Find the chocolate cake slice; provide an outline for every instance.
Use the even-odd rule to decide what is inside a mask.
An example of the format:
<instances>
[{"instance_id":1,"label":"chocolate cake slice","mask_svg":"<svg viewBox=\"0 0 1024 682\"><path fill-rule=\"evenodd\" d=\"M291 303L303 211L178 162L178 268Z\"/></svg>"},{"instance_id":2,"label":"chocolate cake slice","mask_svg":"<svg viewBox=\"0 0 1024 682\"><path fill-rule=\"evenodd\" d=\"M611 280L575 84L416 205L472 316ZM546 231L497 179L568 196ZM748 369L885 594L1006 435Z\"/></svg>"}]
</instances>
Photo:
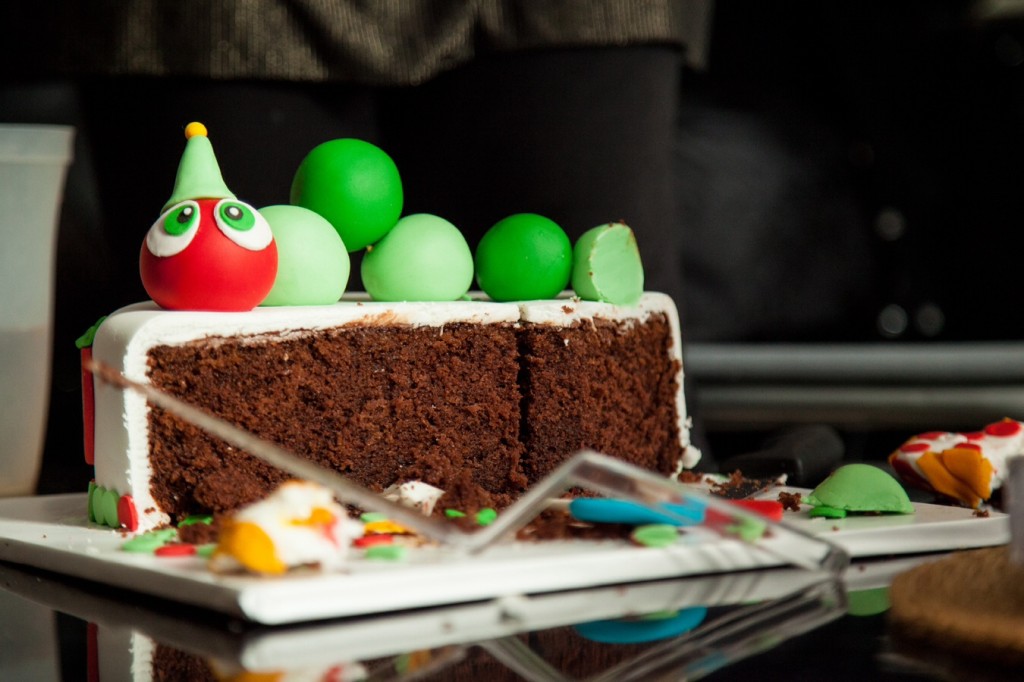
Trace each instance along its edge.
<instances>
[{"instance_id":1,"label":"chocolate cake slice","mask_svg":"<svg viewBox=\"0 0 1024 682\"><path fill-rule=\"evenodd\" d=\"M699 454L690 446L683 393L678 319L672 300L662 294L646 294L636 307L570 300L501 304L479 300L448 303L387 303L346 301L332 306L257 309L246 313L167 312L149 303L130 307L107 317L97 332L92 355L136 380L147 382L377 491L415 479L445 490L438 509L504 508L578 449L591 448L668 475L695 464ZM195 514L227 511L264 496L288 476L148 404L138 395L101 384L95 388L95 486L90 497L91 517L108 525L142 531Z\"/></svg>"}]
</instances>

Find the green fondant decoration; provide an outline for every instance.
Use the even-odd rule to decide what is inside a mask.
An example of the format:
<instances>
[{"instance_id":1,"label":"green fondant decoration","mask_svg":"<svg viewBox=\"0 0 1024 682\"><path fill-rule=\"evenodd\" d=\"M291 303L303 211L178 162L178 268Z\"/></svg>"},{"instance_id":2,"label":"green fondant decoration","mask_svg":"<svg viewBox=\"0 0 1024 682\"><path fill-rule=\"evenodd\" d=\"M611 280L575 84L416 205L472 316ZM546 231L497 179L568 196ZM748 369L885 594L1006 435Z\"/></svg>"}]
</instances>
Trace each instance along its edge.
<instances>
[{"instance_id":1,"label":"green fondant decoration","mask_svg":"<svg viewBox=\"0 0 1024 682\"><path fill-rule=\"evenodd\" d=\"M497 511L492 508L483 508L475 515L475 520L478 525L487 526L491 524L496 520L498 515Z\"/></svg>"},{"instance_id":2,"label":"green fondant decoration","mask_svg":"<svg viewBox=\"0 0 1024 682\"><path fill-rule=\"evenodd\" d=\"M106 489L97 485L90 498L90 514L96 524L106 525L103 507L103 503L106 493Z\"/></svg>"},{"instance_id":3,"label":"green fondant decoration","mask_svg":"<svg viewBox=\"0 0 1024 682\"><path fill-rule=\"evenodd\" d=\"M90 481L88 488L87 508L88 520L91 522L96 522L97 520L94 509L94 503L95 493L98 487L94 481Z\"/></svg>"},{"instance_id":4,"label":"green fondant decoration","mask_svg":"<svg viewBox=\"0 0 1024 682\"><path fill-rule=\"evenodd\" d=\"M363 259L361 269L363 285L372 298L379 301L454 301L466 294L473 281L473 257L465 238L454 225L440 217L427 214L415 214L403 218L375 245L368 249Z\"/></svg>"},{"instance_id":5,"label":"green fondant decoration","mask_svg":"<svg viewBox=\"0 0 1024 682\"><path fill-rule=\"evenodd\" d=\"M122 544L120 548L124 551L136 553L151 553L162 546L177 539L177 531L174 529L160 529L138 535Z\"/></svg>"},{"instance_id":6,"label":"green fondant decoration","mask_svg":"<svg viewBox=\"0 0 1024 682\"><path fill-rule=\"evenodd\" d=\"M403 559L406 553L406 548L400 545L395 545L378 545L367 548L364 554L365 558L375 560L397 561Z\"/></svg>"},{"instance_id":7,"label":"green fondant decoration","mask_svg":"<svg viewBox=\"0 0 1024 682\"><path fill-rule=\"evenodd\" d=\"M217 546L216 543L206 543L208 544L199 545L196 549L196 555L201 558L208 558L212 556L215 551Z\"/></svg>"},{"instance_id":8,"label":"green fondant decoration","mask_svg":"<svg viewBox=\"0 0 1024 682\"><path fill-rule=\"evenodd\" d=\"M567 287L572 267L572 245L564 230L557 224L546 217L530 213L511 215L498 222L486 232L477 247L474 260L478 286L494 301L514 301L548 299L554 298Z\"/></svg>"},{"instance_id":9,"label":"green fondant decoration","mask_svg":"<svg viewBox=\"0 0 1024 682\"><path fill-rule=\"evenodd\" d=\"M76 348L80 350L91 347L95 339L95 335L103 321L106 319L106 316L102 316L82 335L76 339L75 344Z\"/></svg>"},{"instance_id":10,"label":"green fondant decoration","mask_svg":"<svg viewBox=\"0 0 1024 682\"><path fill-rule=\"evenodd\" d=\"M350 275L350 256L341 238L328 221L316 213L300 206L276 205L260 209L273 234L278 254L278 268L273 286L261 306L326 305L336 303L345 291Z\"/></svg>"},{"instance_id":11,"label":"green fondant decoration","mask_svg":"<svg viewBox=\"0 0 1024 682\"><path fill-rule=\"evenodd\" d=\"M874 512L907 514L914 513L914 508L905 490L895 478L877 466L864 463L850 463L837 469L824 481L814 489L807 499L808 504L844 509L849 512Z\"/></svg>"},{"instance_id":12,"label":"green fondant decoration","mask_svg":"<svg viewBox=\"0 0 1024 682\"><path fill-rule=\"evenodd\" d=\"M727 529L728 531L745 542L754 542L763 536L767 528L766 524L753 519L743 518L736 523L731 525Z\"/></svg>"},{"instance_id":13,"label":"green fondant decoration","mask_svg":"<svg viewBox=\"0 0 1024 682\"><path fill-rule=\"evenodd\" d=\"M647 524L636 527L632 532L630 536L633 541L638 544L649 547L664 547L674 544L679 539L678 529L674 526L667 524Z\"/></svg>"},{"instance_id":14,"label":"green fondant decoration","mask_svg":"<svg viewBox=\"0 0 1024 682\"><path fill-rule=\"evenodd\" d=\"M860 617L877 615L886 612L890 607L889 590L887 586L849 592L847 596L847 612L851 615Z\"/></svg>"},{"instance_id":15,"label":"green fondant decoration","mask_svg":"<svg viewBox=\"0 0 1024 682\"><path fill-rule=\"evenodd\" d=\"M370 523L388 520L388 518L386 514L378 512L366 512L360 515L360 520L364 523Z\"/></svg>"},{"instance_id":16,"label":"green fondant decoration","mask_svg":"<svg viewBox=\"0 0 1024 682\"><path fill-rule=\"evenodd\" d=\"M195 134L188 138L180 161L172 194L162 209L161 213L180 202L189 199L214 198L235 198L234 194L228 189L223 179L211 142L205 134Z\"/></svg>"},{"instance_id":17,"label":"green fondant decoration","mask_svg":"<svg viewBox=\"0 0 1024 682\"><path fill-rule=\"evenodd\" d=\"M118 515L118 503L121 496L114 490L108 489L102 492L98 517L102 519L102 523L112 528L120 528L120 523Z\"/></svg>"},{"instance_id":18,"label":"green fondant decoration","mask_svg":"<svg viewBox=\"0 0 1024 682\"><path fill-rule=\"evenodd\" d=\"M408 653L403 653L394 658L394 665L395 671L403 675L410 670L411 662L411 655Z\"/></svg>"},{"instance_id":19,"label":"green fondant decoration","mask_svg":"<svg viewBox=\"0 0 1024 682\"><path fill-rule=\"evenodd\" d=\"M381 239L394 227L401 214L404 198L401 179L395 163L384 151L372 144L358 139L344 138L322 143L309 152L296 171L290 190L290 203L313 211L324 217L339 234L346 248L351 252L359 251Z\"/></svg>"},{"instance_id":20,"label":"green fondant decoration","mask_svg":"<svg viewBox=\"0 0 1024 682\"><path fill-rule=\"evenodd\" d=\"M816 505L808 513L810 517L834 518L839 519L847 517L847 511L841 508L824 505Z\"/></svg>"},{"instance_id":21,"label":"green fondant decoration","mask_svg":"<svg viewBox=\"0 0 1024 682\"><path fill-rule=\"evenodd\" d=\"M601 225L585 232L576 242L573 252L572 286L578 296L584 300L601 301L619 305L635 305L643 294L644 276L641 258L634 234L626 224L620 222Z\"/></svg>"}]
</instances>

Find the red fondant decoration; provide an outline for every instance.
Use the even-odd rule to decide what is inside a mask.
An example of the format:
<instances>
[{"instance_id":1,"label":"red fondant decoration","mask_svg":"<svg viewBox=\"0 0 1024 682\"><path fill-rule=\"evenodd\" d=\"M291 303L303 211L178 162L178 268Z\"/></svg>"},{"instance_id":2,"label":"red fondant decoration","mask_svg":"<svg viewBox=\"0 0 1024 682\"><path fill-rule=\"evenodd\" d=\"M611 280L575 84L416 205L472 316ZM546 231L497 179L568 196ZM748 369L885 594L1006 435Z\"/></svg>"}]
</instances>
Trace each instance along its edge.
<instances>
[{"instance_id":1,"label":"red fondant decoration","mask_svg":"<svg viewBox=\"0 0 1024 682\"><path fill-rule=\"evenodd\" d=\"M1020 423L1012 420L1003 421L991 424L985 427L984 431L987 435L1001 437L1007 437L1015 435L1020 432L1022 427Z\"/></svg>"},{"instance_id":2,"label":"red fondant decoration","mask_svg":"<svg viewBox=\"0 0 1024 682\"><path fill-rule=\"evenodd\" d=\"M358 538L353 541L353 545L358 548L368 548L374 546L385 545L389 545L393 543L393 536L386 534L375 534Z\"/></svg>"},{"instance_id":3,"label":"red fondant decoration","mask_svg":"<svg viewBox=\"0 0 1024 682\"><path fill-rule=\"evenodd\" d=\"M200 223L192 241L182 252L166 257L156 257L143 242L140 256L140 272L144 287L152 299L163 308L175 310L244 311L253 309L263 301L273 286L276 277L278 256L276 244L272 241L263 250L253 251L240 246L223 234L216 224L213 210L220 200L212 199L199 199Z\"/></svg>"},{"instance_id":4,"label":"red fondant decoration","mask_svg":"<svg viewBox=\"0 0 1024 682\"><path fill-rule=\"evenodd\" d=\"M195 545L186 543L172 543L161 546L154 551L154 555L162 557L171 557L190 556L195 554L197 550Z\"/></svg>"},{"instance_id":5,"label":"red fondant decoration","mask_svg":"<svg viewBox=\"0 0 1024 682\"><path fill-rule=\"evenodd\" d=\"M118 521L121 527L133 532L138 529L139 521L137 510L132 496L126 494L119 498L117 507Z\"/></svg>"},{"instance_id":6,"label":"red fondant decoration","mask_svg":"<svg viewBox=\"0 0 1024 682\"><path fill-rule=\"evenodd\" d=\"M741 499L739 500L729 500L733 505L738 506L766 517L774 521L780 521L783 517L784 506L777 500L765 500Z\"/></svg>"},{"instance_id":7,"label":"red fondant decoration","mask_svg":"<svg viewBox=\"0 0 1024 682\"><path fill-rule=\"evenodd\" d=\"M83 439L85 462L89 465L93 465L95 460L94 453L95 441L94 437L95 421L95 403L93 373L86 369L86 365L92 358L92 347L81 348L81 359L82 363L81 376L83 420Z\"/></svg>"}]
</instances>

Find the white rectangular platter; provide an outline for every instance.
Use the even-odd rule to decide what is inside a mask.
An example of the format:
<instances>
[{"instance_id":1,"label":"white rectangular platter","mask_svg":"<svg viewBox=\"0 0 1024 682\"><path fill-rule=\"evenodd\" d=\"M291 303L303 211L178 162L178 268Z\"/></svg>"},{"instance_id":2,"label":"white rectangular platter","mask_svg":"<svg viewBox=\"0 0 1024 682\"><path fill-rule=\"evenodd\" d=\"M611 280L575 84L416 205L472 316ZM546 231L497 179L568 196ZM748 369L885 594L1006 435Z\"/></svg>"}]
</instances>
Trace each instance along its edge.
<instances>
[{"instance_id":1,"label":"white rectangular platter","mask_svg":"<svg viewBox=\"0 0 1024 682\"><path fill-rule=\"evenodd\" d=\"M163 558L120 551L125 535L87 522L85 494L0 500L0 559L210 609L268 625L303 622L598 586L748 570L782 565L778 559L739 541L723 539L699 528L684 535L677 545L658 549L634 546L620 541L582 542L507 543L472 558L440 548L414 549L403 562L384 562L355 558L343 573L298 572L274 579L210 573L200 558ZM785 523L824 537L858 557L935 551L1002 544L1010 538L1007 517L994 511L988 518L977 518L970 510L916 503L917 513L906 517L862 517L837 520L808 519L805 511L786 514Z\"/></svg>"}]
</instances>

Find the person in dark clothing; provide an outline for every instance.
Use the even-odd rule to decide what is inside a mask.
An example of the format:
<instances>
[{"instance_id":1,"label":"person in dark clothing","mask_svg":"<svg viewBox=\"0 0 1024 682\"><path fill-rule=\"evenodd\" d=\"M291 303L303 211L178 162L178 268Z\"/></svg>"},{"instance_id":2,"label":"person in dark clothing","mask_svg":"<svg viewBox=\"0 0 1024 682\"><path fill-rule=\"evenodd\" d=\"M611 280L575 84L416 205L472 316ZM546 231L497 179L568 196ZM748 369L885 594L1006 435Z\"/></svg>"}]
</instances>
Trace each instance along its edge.
<instances>
[{"instance_id":1,"label":"person in dark clothing","mask_svg":"<svg viewBox=\"0 0 1024 682\"><path fill-rule=\"evenodd\" d=\"M611 2L520 3L507 0L461 3L431 1L361 4L321 0L209 3L99 1L47 9L9 2L0 12L5 25L22 27L23 39L7 47L0 101L3 119L75 124L78 132L76 160L69 177L58 247L53 392L41 492L84 489L88 468L68 466L79 446L79 367L72 341L102 314L146 297L138 277L138 248L172 184L184 126L194 119L207 125L226 179L239 196L257 207L287 202L291 178L304 155L317 144L338 137L357 137L377 144L394 158L404 181L405 213L427 212L442 216L463 230L472 249L490 226L514 212L539 212L561 225L572 239L601 222L624 220L637 232L649 288L682 297L677 213L671 167L683 59L700 59L707 16L706 2Z\"/></svg>"}]
</instances>

